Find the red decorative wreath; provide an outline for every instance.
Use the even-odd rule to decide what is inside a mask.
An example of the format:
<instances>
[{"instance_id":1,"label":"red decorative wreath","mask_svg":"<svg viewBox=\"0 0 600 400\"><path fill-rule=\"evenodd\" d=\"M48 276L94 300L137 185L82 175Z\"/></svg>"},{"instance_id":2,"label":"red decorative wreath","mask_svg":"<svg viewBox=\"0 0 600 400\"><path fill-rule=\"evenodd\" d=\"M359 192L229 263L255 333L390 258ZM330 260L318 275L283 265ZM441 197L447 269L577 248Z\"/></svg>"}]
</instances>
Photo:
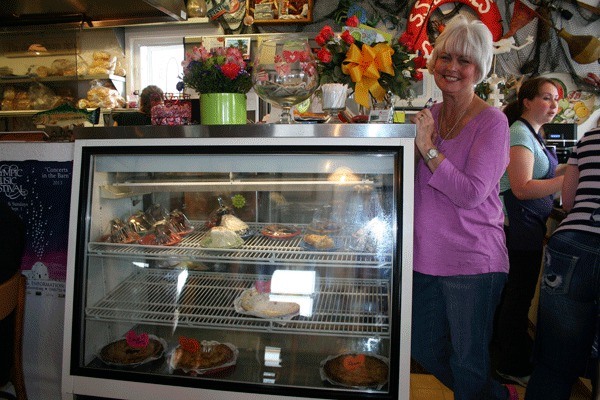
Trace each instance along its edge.
<instances>
[{"instance_id":1,"label":"red decorative wreath","mask_svg":"<svg viewBox=\"0 0 600 400\"><path fill-rule=\"evenodd\" d=\"M447 3L462 3L467 5L475 11L481 21L490 29L494 41L498 41L502 35L501 15L497 5L494 1L488 0L417 0L412 9L409 15L407 28L400 41L414 51L418 50L426 55L431 54L433 47L429 40L427 33L427 26L430 15L440 6Z\"/></svg>"}]
</instances>

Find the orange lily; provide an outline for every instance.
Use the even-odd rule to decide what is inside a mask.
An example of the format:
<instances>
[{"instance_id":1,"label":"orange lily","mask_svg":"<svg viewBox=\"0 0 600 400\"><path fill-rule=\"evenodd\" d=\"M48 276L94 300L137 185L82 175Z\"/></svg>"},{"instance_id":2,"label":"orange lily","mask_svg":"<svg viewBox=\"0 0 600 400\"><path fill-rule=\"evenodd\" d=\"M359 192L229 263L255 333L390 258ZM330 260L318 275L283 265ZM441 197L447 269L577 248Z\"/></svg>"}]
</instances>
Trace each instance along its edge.
<instances>
[{"instance_id":1,"label":"orange lily","mask_svg":"<svg viewBox=\"0 0 600 400\"><path fill-rule=\"evenodd\" d=\"M395 76L391 57L395 52L388 43L378 43L372 47L363 43L361 50L353 43L346 54L346 58L343 63L342 68L343 73L349 75L355 84L355 102L369 108L369 92L378 101L382 101L386 94L386 90L379 84L380 71Z\"/></svg>"}]
</instances>

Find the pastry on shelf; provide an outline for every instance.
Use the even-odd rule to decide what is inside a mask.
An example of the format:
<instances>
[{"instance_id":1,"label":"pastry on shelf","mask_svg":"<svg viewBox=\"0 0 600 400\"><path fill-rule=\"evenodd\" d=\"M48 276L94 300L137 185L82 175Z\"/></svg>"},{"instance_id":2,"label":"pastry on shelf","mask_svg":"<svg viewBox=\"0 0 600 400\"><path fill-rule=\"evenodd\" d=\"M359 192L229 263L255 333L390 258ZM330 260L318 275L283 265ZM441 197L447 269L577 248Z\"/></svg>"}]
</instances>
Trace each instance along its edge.
<instances>
[{"instance_id":1,"label":"pastry on shelf","mask_svg":"<svg viewBox=\"0 0 600 400\"><path fill-rule=\"evenodd\" d=\"M199 341L193 338L183 337L179 337L179 344L171 353L169 359L169 366L172 372L195 376L200 375L214 374L234 367L237 361L238 351L236 347L229 343L220 343L216 341Z\"/></svg>"},{"instance_id":2,"label":"pastry on shelf","mask_svg":"<svg viewBox=\"0 0 600 400\"><path fill-rule=\"evenodd\" d=\"M240 247L244 242L242 238L235 232L224 227L220 226L212 227L209 232L200 240L200 245L206 248L227 249Z\"/></svg>"},{"instance_id":3,"label":"pastry on shelf","mask_svg":"<svg viewBox=\"0 0 600 400\"><path fill-rule=\"evenodd\" d=\"M233 208L228 205L226 205L222 197L218 197L219 206L211 212L206 222L206 226L209 228L220 226L223 215L235 215Z\"/></svg>"},{"instance_id":4,"label":"pastry on shelf","mask_svg":"<svg viewBox=\"0 0 600 400\"><path fill-rule=\"evenodd\" d=\"M232 214L226 214L222 216L220 226L224 227L235 232L242 237L243 237L251 233L248 225L243 221L234 215Z\"/></svg>"},{"instance_id":5,"label":"pastry on shelf","mask_svg":"<svg viewBox=\"0 0 600 400\"><path fill-rule=\"evenodd\" d=\"M129 367L131 368L143 365L159 359L163 356L167 346L165 341L153 335L149 335L145 333L138 334L131 329L126 335L126 337L108 344L102 348L99 354L100 360L106 364L119 367Z\"/></svg>"},{"instance_id":6,"label":"pastry on shelf","mask_svg":"<svg viewBox=\"0 0 600 400\"><path fill-rule=\"evenodd\" d=\"M304 242L310 246L317 250L329 250L334 249L335 245L334 239L327 235L310 234L306 234L303 238Z\"/></svg>"},{"instance_id":7,"label":"pastry on shelf","mask_svg":"<svg viewBox=\"0 0 600 400\"><path fill-rule=\"evenodd\" d=\"M388 379L389 368L387 359L381 356L362 353L347 353L328 358L321 363L321 375L323 379L334 385L341 386L364 389L370 388L375 389L380 389L387 383Z\"/></svg>"},{"instance_id":8,"label":"pastry on shelf","mask_svg":"<svg viewBox=\"0 0 600 400\"><path fill-rule=\"evenodd\" d=\"M141 238L138 242L143 245L170 246L174 245L181 242L182 238L173 229L168 222L164 221L156 224L153 229L153 233L150 233Z\"/></svg>"},{"instance_id":9,"label":"pastry on shelf","mask_svg":"<svg viewBox=\"0 0 600 400\"><path fill-rule=\"evenodd\" d=\"M132 230L141 235L149 234L152 230L152 225L147 219L145 213L141 211L137 211L135 214L131 215L128 219L128 223Z\"/></svg>"},{"instance_id":10,"label":"pastry on shelf","mask_svg":"<svg viewBox=\"0 0 600 400\"><path fill-rule=\"evenodd\" d=\"M120 219L116 218L112 220L111 219L110 234L104 237L102 241L114 243L118 243L127 244L134 243L140 240L140 235L136 232L132 230L130 226Z\"/></svg>"},{"instance_id":11,"label":"pastry on shelf","mask_svg":"<svg viewBox=\"0 0 600 400\"><path fill-rule=\"evenodd\" d=\"M311 223L307 226L307 230L311 233L322 235L337 233L341 230L341 224L335 221L339 221L339 210L331 205L325 205L315 211Z\"/></svg>"},{"instance_id":12,"label":"pastry on shelf","mask_svg":"<svg viewBox=\"0 0 600 400\"><path fill-rule=\"evenodd\" d=\"M251 315L262 318L278 318L287 319L292 318L298 315L300 311L300 307L299 304L292 302L285 302L271 301L269 297L269 293L261 293L254 287L243 291L241 295L234 301L234 305L237 312Z\"/></svg>"},{"instance_id":13,"label":"pastry on shelf","mask_svg":"<svg viewBox=\"0 0 600 400\"><path fill-rule=\"evenodd\" d=\"M169 213L168 221L174 229L177 234L181 236L184 236L190 233L194 230L194 226L190 222L187 217L182 211L175 209Z\"/></svg>"},{"instance_id":14,"label":"pastry on shelf","mask_svg":"<svg viewBox=\"0 0 600 400\"><path fill-rule=\"evenodd\" d=\"M300 234L301 230L297 227L292 225L276 224L269 224L264 227L261 231L263 235L273 239L289 239L294 237Z\"/></svg>"},{"instance_id":15,"label":"pastry on shelf","mask_svg":"<svg viewBox=\"0 0 600 400\"><path fill-rule=\"evenodd\" d=\"M148 222L152 225L165 221L169 218L169 211L163 207L159 204L153 204L145 211L145 217Z\"/></svg>"}]
</instances>

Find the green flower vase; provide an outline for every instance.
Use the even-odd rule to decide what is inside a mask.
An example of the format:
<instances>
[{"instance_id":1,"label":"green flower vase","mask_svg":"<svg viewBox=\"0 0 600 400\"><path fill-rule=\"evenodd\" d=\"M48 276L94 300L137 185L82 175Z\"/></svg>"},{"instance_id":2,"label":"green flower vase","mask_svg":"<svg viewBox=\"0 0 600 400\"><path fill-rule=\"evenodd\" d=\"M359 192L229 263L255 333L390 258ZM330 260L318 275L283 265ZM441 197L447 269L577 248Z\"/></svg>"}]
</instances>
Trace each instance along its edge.
<instances>
[{"instance_id":1,"label":"green flower vase","mask_svg":"<svg viewBox=\"0 0 600 400\"><path fill-rule=\"evenodd\" d=\"M209 93L200 95L200 111L201 123L204 125L219 125L246 124L247 119L246 108L246 95L238 93Z\"/></svg>"}]
</instances>

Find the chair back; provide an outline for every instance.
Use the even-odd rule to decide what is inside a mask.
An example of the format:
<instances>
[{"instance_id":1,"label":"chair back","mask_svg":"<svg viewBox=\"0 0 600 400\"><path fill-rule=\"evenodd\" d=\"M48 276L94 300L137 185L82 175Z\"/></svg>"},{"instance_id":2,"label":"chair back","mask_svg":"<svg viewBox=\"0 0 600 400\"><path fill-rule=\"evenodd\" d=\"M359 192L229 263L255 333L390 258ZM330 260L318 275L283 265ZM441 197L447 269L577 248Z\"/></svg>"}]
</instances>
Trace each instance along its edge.
<instances>
[{"instance_id":1,"label":"chair back","mask_svg":"<svg viewBox=\"0 0 600 400\"><path fill-rule=\"evenodd\" d=\"M13 364L11 371L11 380L15 389L18 400L27 400L27 396L24 379L22 359L22 354L24 327L25 299L26 295L26 277L18 271L8 280L0 285L0 320L4 320L15 310L14 327Z\"/></svg>"},{"instance_id":2,"label":"chair back","mask_svg":"<svg viewBox=\"0 0 600 400\"><path fill-rule=\"evenodd\" d=\"M2 320L12 313L12 312L17 306L24 305L25 293L25 284L26 278L19 272L17 272L7 281L0 285L0 320Z\"/></svg>"}]
</instances>

